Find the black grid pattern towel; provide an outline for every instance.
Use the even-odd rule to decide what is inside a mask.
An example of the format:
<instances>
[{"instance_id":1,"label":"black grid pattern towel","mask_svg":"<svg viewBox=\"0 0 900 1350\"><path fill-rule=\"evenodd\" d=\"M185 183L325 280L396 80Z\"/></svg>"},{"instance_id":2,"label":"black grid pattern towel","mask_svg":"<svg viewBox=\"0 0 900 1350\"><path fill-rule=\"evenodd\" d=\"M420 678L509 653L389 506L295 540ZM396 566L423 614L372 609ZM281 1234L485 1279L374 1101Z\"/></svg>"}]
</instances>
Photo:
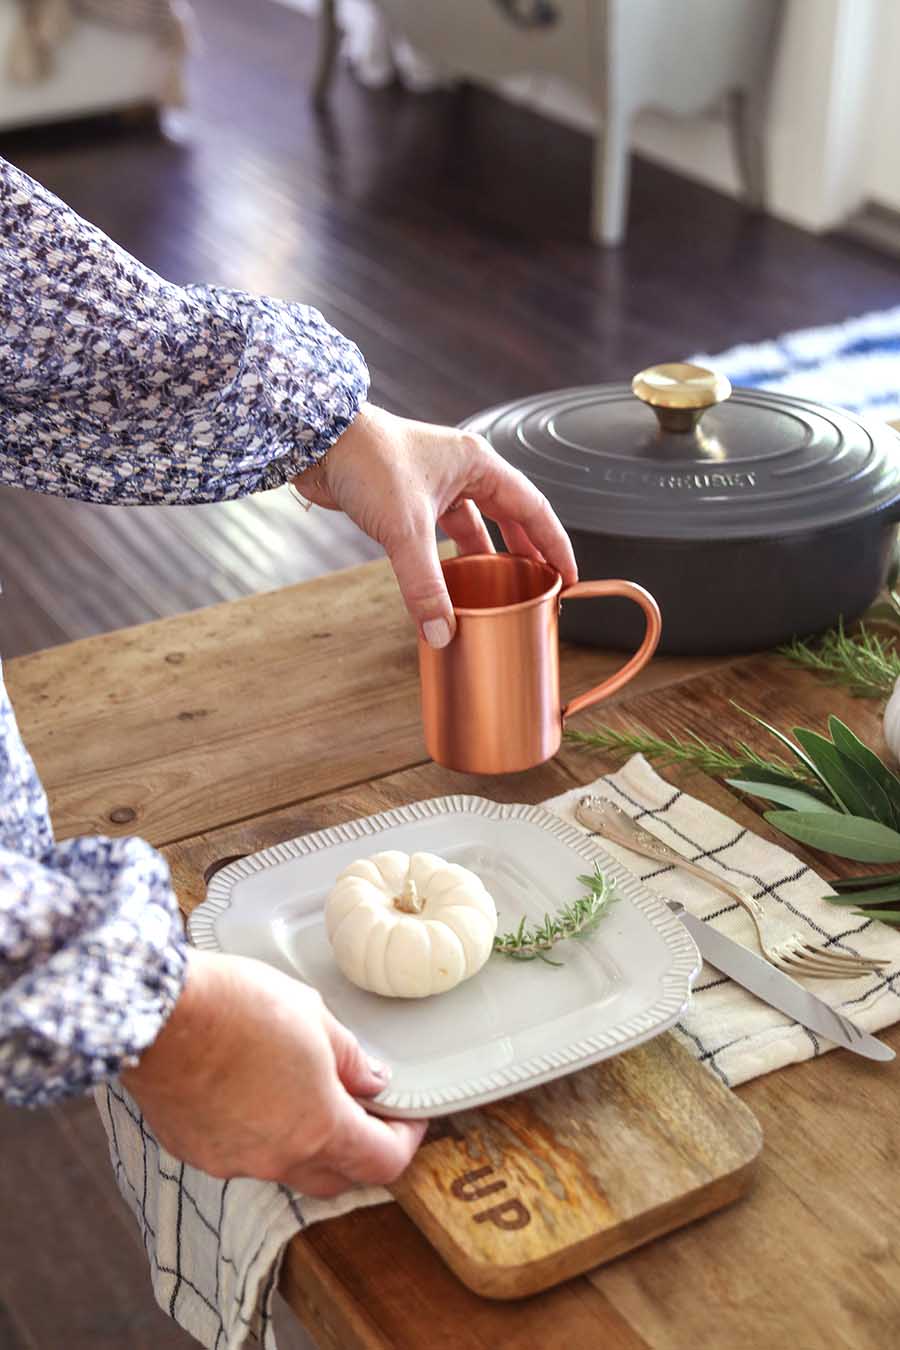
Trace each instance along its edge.
<instances>
[{"instance_id":1,"label":"black grid pattern towel","mask_svg":"<svg viewBox=\"0 0 900 1350\"><path fill-rule=\"evenodd\" d=\"M237 1350L260 1345L266 1350L277 1350L272 1323L272 1302L284 1248L293 1235L319 1220L392 1199L385 1189L361 1187L329 1202L295 1195L286 1186L244 1178L222 1181L179 1161L157 1142L133 1101L119 1083L98 1087L95 1096L101 1120L106 1130L118 1186L138 1224L148 1258L155 1296L160 1306L208 1350Z\"/></svg>"},{"instance_id":2,"label":"black grid pattern towel","mask_svg":"<svg viewBox=\"0 0 900 1350\"><path fill-rule=\"evenodd\" d=\"M119 1185L141 1228L156 1296L161 1306L209 1350L239 1350L254 1343L275 1350L270 1307L284 1247L293 1235L311 1223L390 1198L381 1188L360 1189L332 1201L309 1200L273 1183L242 1179L222 1182L177 1161L160 1146L119 1084L99 1089L97 1097ZM828 886L787 852L738 827L734 821L672 787L638 755L616 773L545 804L572 824L578 799L588 790L607 797L675 849L748 889L775 912L789 916L798 929L840 949L887 957L892 963L886 973L851 982L816 982L817 991L872 1032L900 1019L900 933L827 905L821 898ZM704 968L676 1032L692 1052L730 1086L833 1048L769 1008L714 971ZM674 898L736 940L755 947L751 920L740 908L701 881L609 845L603 845L663 896Z\"/></svg>"},{"instance_id":3,"label":"black grid pattern towel","mask_svg":"<svg viewBox=\"0 0 900 1350\"><path fill-rule=\"evenodd\" d=\"M810 987L870 1032L900 1020L900 932L830 905L822 898L831 888L787 851L760 838L720 812L672 787L638 754L618 772L546 803L547 807L575 825L574 808L588 790L606 798L679 853L759 898L764 906L810 940L844 951L885 958L892 962L884 973L854 980L812 981ZM835 1048L766 1005L717 972L705 966L694 986L691 1004L676 1030L688 1048L729 1086ZM679 899L689 911L709 921L729 937L758 951L752 920L739 905L709 885L676 868L659 864L601 840L605 848L664 898Z\"/></svg>"}]
</instances>

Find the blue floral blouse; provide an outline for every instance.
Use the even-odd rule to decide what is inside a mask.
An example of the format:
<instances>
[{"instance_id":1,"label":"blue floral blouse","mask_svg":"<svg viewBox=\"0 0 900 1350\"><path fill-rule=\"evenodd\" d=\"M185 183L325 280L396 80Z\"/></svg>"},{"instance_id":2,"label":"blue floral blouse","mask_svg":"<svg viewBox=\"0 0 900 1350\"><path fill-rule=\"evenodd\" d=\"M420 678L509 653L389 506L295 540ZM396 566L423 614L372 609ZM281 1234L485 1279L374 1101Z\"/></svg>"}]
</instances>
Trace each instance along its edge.
<instances>
[{"instance_id":1,"label":"blue floral blouse","mask_svg":"<svg viewBox=\"0 0 900 1350\"><path fill-rule=\"evenodd\" d=\"M123 504L212 502L278 486L322 456L353 419L367 393L367 370L359 351L308 306L216 288L178 287L152 273L19 170L0 159L0 483L97 502ZM180 993L185 968L184 937L166 863L141 839L90 837L55 841L45 797L0 678L0 1092L9 1103L35 1106L75 1093L117 1073L154 1039Z\"/></svg>"}]
</instances>

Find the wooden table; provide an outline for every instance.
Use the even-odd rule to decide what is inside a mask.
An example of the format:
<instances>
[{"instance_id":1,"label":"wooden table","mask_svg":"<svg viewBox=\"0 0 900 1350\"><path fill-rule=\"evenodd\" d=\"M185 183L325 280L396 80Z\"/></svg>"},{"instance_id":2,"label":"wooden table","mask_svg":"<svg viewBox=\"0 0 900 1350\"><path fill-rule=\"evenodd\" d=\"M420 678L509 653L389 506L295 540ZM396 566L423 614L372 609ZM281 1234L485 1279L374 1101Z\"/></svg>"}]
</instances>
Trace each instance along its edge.
<instances>
[{"instance_id":1,"label":"wooden table","mask_svg":"<svg viewBox=\"0 0 900 1350\"><path fill-rule=\"evenodd\" d=\"M202 899L204 872L225 857L388 806L457 789L532 803L607 771L611 762L573 747L530 774L486 781L449 773L426 760L419 724L415 643L387 567L379 562L288 589L49 650L9 663L8 684L22 727L50 793L57 833L139 833L165 850L185 909ZM879 1350L900 1343L900 1100L897 1073L839 1053L751 1082L739 1091L765 1129L764 1163L749 1199L551 1292L518 1304L480 1300L455 1280L396 1204L358 1212L316 1227L290 1244L281 1291L320 1345L331 1350L462 1350L466 1347L511 1350L679 1350L704 1344L718 1349ZM651 726L757 740L727 701L734 697L783 724L820 724L828 710L841 711L862 735L877 740L877 708L848 700L771 656L733 662L657 660L602 717L636 717ZM617 658L575 649L563 655L564 696L595 681ZM765 824L712 781L693 774L689 789L766 833ZM900 1050L900 1027L885 1037Z\"/></svg>"}]
</instances>

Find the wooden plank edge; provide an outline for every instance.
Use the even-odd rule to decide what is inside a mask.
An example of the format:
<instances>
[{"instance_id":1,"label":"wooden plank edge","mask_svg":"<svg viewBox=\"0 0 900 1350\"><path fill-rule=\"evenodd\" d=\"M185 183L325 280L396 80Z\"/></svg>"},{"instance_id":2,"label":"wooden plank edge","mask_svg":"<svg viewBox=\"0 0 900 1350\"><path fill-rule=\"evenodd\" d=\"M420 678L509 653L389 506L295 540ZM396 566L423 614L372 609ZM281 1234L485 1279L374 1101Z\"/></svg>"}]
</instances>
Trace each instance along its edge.
<instances>
[{"instance_id":1,"label":"wooden plank edge","mask_svg":"<svg viewBox=\"0 0 900 1350\"><path fill-rule=\"evenodd\" d=\"M287 1245L282 1265L279 1286L280 1294L321 1350L392 1350L391 1346L359 1304L348 1299L346 1288L330 1266L300 1233Z\"/></svg>"}]
</instances>

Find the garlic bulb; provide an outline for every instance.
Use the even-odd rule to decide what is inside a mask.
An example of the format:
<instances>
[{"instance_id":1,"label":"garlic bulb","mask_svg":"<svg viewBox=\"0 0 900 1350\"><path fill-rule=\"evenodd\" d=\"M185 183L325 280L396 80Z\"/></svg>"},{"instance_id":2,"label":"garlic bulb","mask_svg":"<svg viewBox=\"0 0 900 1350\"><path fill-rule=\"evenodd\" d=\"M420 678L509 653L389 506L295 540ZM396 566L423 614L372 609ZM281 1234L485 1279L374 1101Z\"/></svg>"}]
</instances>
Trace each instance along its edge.
<instances>
[{"instance_id":1,"label":"garlic bulb","mask_svg":"<svg viewBox=\"0 0 900 1350\"><path fill-rule=\"evenodd\" d=\"M424 851L410 855L397 851L386 851L349 865L338 877L325 905L326 927L339 968L346 977L361 988L384 995L411 998L445 992L480 970L491 954L498 921L494 902L479 878L469 870Z\"/></svg>"}]
</instances>

